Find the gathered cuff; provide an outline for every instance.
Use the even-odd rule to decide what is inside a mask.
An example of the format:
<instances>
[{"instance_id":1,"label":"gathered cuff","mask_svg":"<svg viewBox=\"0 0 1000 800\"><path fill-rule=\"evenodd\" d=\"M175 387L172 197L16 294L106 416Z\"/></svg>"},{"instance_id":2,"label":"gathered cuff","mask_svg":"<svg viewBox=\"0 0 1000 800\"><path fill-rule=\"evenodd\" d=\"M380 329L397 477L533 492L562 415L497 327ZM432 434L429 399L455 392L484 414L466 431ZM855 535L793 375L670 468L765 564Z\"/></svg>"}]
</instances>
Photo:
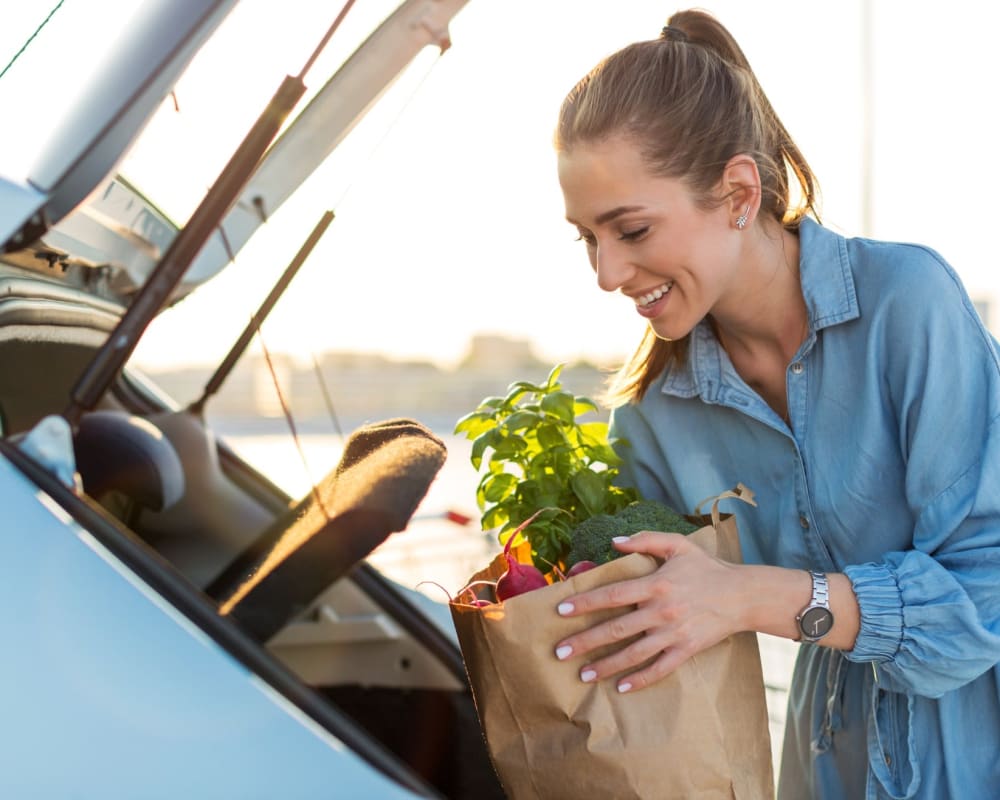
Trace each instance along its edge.
<instances>
[{"instance_id":1,"label":"gathered cuff","mask_svg":"<svg viewBox=\"0 0 1000 800\"><path fill-rule=\"evenodd\" d=\"M854 662L877 661L888 661L896 655L902 640L903 619L901 594L894 572L885 564L868 563L845 568L844 572L851 581L860 609L860 628L853 650L843 653L844 657Z\"/></svg>"}]
</instances>

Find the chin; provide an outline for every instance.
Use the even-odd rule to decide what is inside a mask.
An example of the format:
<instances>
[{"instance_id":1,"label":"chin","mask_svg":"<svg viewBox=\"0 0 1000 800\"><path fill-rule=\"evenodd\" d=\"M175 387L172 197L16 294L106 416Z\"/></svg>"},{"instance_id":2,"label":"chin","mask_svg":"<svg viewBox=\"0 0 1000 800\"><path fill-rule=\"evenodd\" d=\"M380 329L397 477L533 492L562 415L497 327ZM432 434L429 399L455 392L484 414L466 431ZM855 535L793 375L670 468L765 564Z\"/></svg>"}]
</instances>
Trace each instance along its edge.
<instances>
[{"instance_id":1,"label":"chin","mask_svg":"<svg viewBox=\"0 0 1000 800\"><path fill-rule=\"evenodd\" d=\"M654 320L650 322L650 328L657 338L667 341L673 341L686 337L691 331L693 326L686 326L669 323L665 321Z\"/></svg>"}]
</instances>

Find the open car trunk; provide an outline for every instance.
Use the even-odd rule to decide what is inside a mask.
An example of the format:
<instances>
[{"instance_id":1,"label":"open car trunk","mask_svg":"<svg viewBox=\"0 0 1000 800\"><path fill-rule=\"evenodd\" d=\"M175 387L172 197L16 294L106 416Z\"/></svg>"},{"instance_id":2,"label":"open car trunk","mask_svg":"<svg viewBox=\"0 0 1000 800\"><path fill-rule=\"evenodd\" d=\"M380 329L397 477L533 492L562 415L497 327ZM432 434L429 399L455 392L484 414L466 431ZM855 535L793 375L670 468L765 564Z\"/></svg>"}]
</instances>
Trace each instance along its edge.
<instances>
[{"instance_id":1,"label":"open car trunk","mask_svg":"<svg viewBox=\"0 0 1000 800\"><path fill-rule=\"evenodd\" d=\"M217 272L331 151L422 46L448 46L447 24L465 0L409 0L387 17L298 112L303 88L287 77L186 225L175 224L113 168L234 2L146 2L133 38L107 61L116 89L70 110L52 145L24 180L8 180L0 195L0 497L7 519L0 540L4 561L21 580L8 582L0 593L7 614L18 619L0 679L22 691L6 722L23 733L0 770L0 794L159 796L314 796L373 797L502 797L484 745L446 607L387 579L365 559L387 537L404 530L445 458L444 444L415 418L388 419L351 432L338 466L303 497L291 498L218 439L203 414L212 392L185 408L128 365L128 356L152 318ZM220 383L247 343L248 328L216 375ZM50 769L40 771L34 752L46 752Z\"/></svg>"}]
</instances>

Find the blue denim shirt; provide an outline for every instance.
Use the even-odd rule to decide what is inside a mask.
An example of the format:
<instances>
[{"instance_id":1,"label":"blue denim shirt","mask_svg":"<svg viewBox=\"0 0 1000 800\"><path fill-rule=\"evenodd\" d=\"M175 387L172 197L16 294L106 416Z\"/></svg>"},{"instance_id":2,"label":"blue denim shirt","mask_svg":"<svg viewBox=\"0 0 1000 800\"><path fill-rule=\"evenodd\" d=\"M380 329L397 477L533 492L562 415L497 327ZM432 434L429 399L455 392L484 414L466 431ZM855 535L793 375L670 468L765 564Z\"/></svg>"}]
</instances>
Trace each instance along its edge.
<instances>
[{"instance_id":1,"label":"blue denim shirt","mask_svg":"<svg viewBox=\"0 0 1000 800\"><path fill-rule=\"evenodd\" d=\"M741 482L756 492L757 509L734 504L745 562L845 573L851 579L861 611L861 629L853 650L843 653L808 643L800 647L790 695L778 796L790 798L1000 798L1000 368L997 344L983 326L956 274L935 252L920 246L844 238L808 219L800 227L800 275L810 321L809 335L786 370L789 426L738 375L705 320L692 331L687 362L660 375L640 402L619 407L612 412L612 435L628 439L622 480L682 511Z\"/></svg>"}]
</instances>

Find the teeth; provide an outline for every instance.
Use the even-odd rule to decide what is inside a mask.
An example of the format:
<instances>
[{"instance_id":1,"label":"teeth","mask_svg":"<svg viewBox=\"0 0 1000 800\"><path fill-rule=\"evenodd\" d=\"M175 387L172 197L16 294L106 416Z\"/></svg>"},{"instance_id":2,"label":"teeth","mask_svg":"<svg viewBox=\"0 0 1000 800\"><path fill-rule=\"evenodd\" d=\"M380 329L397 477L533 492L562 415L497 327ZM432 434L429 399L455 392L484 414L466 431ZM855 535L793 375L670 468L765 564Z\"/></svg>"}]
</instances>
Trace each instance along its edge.
<instances>
[{"instance_id":1,"label":"teeth","mask_svg":"<svg viewBox=\"0 0 1000 800\"><path fill-rule=\"evenodd\" d=\"M639 297L638 301L640 305L649 305L658 300L670 291L673 284L672 282L667 282L646 294Z\"/></svg>"}]
</instances>

